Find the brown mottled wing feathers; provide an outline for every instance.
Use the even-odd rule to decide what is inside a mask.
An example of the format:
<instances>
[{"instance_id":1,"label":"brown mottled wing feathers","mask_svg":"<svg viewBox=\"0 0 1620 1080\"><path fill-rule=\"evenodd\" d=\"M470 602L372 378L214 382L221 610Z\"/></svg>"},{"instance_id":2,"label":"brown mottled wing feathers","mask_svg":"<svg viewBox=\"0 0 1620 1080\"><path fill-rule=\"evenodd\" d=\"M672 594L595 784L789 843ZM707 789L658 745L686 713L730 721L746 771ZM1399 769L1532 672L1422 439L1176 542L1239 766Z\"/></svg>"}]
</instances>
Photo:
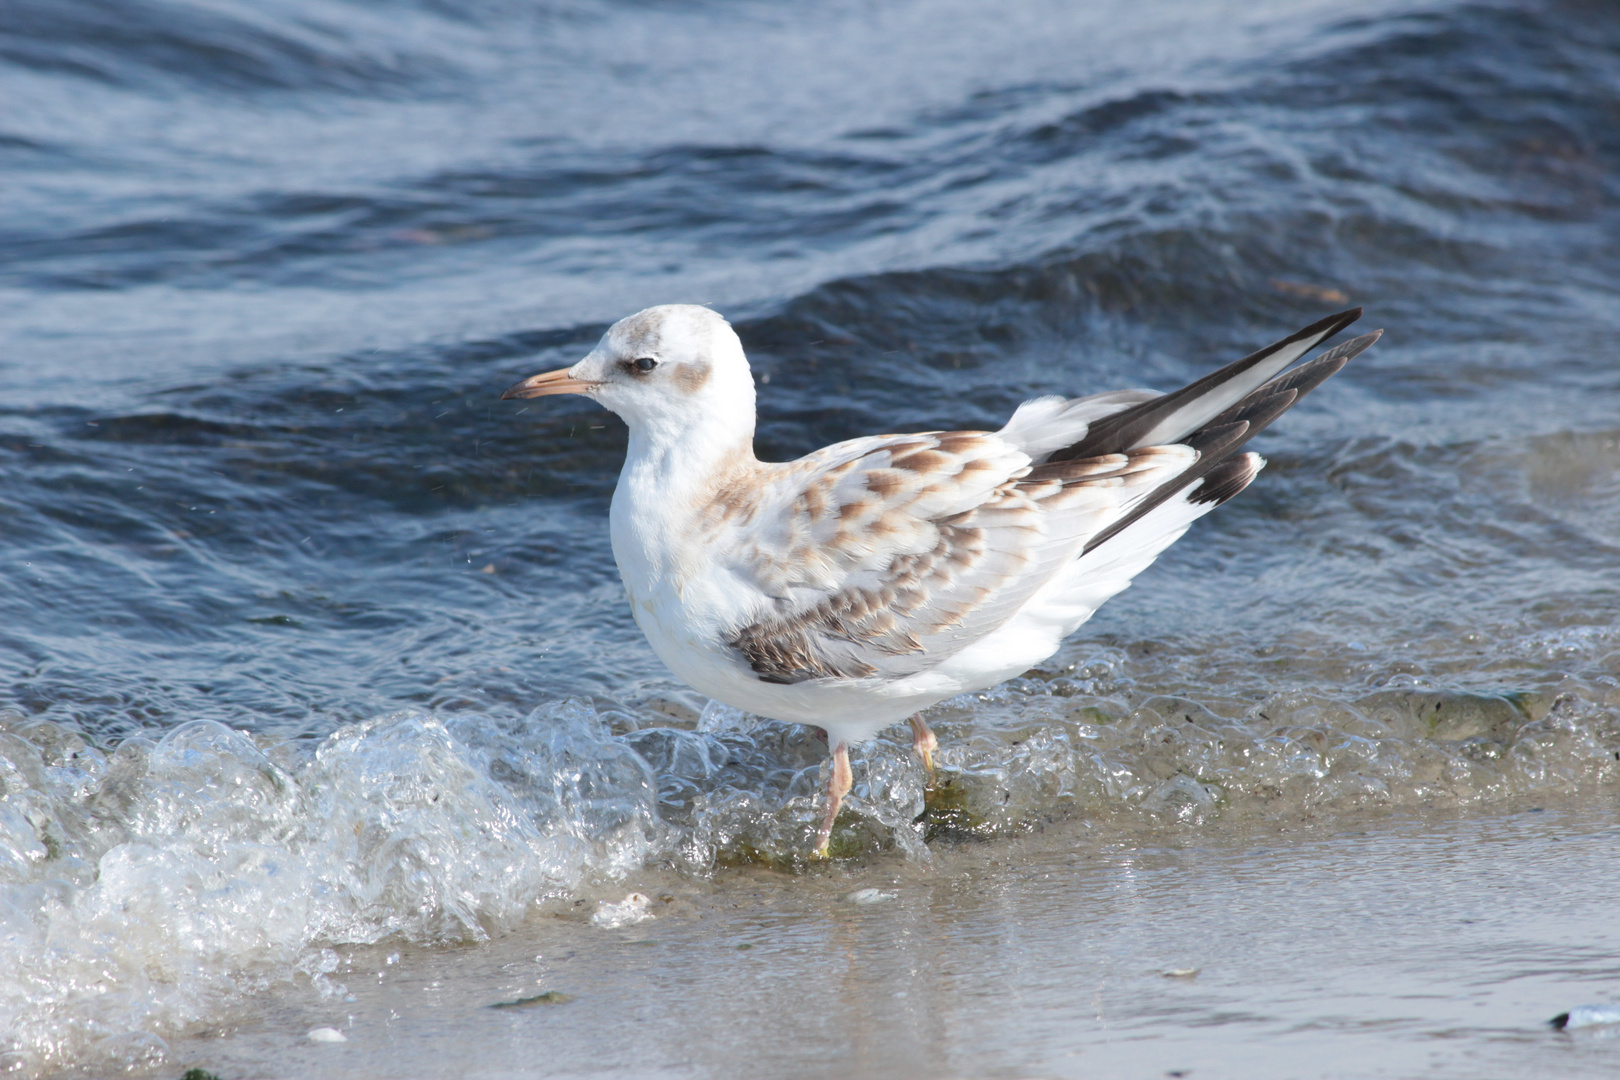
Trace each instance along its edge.
<instances>
[{"instance_id":1,"label":"brown mottled wing feathers","mask_svg":"<svg viewBox=\"0 0 1620 1080\"><path fill-rule=\"evenodd\" d=\"M1260 459L1236 451L1262 428L1378 338L1366 334L1284 374L1294 359L1359 316L1357 309L1325 319L1170 396L1148 397L1136 392L1099 396L1094 405L1111 410L1091 417L1087 400L1030 402L1001 433L947 432L874 437L835 445L717 496L710 523L714 551L731 552L729 571L753 586L760 600L724 639L762 680L785 684L820 678L898 677L927 669L1001 626L1068 561L1103 544L1200 480L1191 502L1222 502L1252 480ZM1050 429L1079 424L1080 439L1052 451ZM1145 444L1167 433L1168 446Z\"/></svg>"},{"instance_id":2,"label":"brown mottled wing feathers","mask_svg":"<svg viewBox=\"0 0 1620 1080\"><path fill-rule=\"evenodd\" d=\"M1028 456L992 433L948 432L856 440L786 466L772 482L785 513L755 518L781 522L774 534L749 537L740 567L769 599L761 611L726 640L764 682L791 683L818 678L860 678L903 675L929 667L1004 623L1062 564L1077 555L1086 538L1119 515L1130 502L1193 464L1198 454L1186 446L1161 447L1031 468Z\"/></svg>"}]
</instances>

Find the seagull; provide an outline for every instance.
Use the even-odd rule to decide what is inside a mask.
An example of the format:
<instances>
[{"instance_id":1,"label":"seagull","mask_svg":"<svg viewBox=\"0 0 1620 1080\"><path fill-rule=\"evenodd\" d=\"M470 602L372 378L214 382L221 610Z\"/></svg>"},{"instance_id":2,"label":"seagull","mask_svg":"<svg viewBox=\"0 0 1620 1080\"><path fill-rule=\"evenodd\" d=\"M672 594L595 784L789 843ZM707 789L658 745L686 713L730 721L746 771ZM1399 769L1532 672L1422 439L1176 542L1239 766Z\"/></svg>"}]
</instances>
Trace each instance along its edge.
<instances>
[{"instance_id":1,"label":"seagull","mask_svg":"<svg viewBox=\"0 0 1620 1080\"><path fill-rule=\"evenodd\" d=\"M663 304L617 321L578 364L523 379L500 395L507 400L573 393L593 399L627 422L629 443L610 509L611 544L633 614L657 656L696 691L752 714L825 729L833 761L813 855L828 858L833 823L852 782L848 749L905 720L932 784L937 740L920 713L943 699L995 685L1038 664L1203 515L1249 486L1265 461L1242 445L1380 337L1381 331L1354 338L1295 368L1296 361L1360 317L1360 308L1332 315L1169 394L1124 389L1071 399L1051 395L1024 402L1001 429L876 435L839 442L791 462L761 462L754 453L756 388L740 339L723 316L703 306Z\"/></svg>"}]
</instances>

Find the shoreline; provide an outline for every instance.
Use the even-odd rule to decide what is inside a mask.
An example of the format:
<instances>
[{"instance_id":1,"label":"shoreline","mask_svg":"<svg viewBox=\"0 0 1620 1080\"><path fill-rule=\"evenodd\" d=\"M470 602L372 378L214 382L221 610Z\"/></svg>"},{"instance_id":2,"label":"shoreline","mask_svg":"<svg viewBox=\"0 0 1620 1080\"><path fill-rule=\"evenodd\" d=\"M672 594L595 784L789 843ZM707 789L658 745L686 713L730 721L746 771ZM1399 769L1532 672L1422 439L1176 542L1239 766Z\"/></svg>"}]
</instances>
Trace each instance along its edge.
<instances>
[{"instance_id":1,"label":"shoreline","mask_svg":"<svg viewBox=\"0 0 1620 1080\"><path fill-rule=\"evenodd\" d=\"M321 1001L308 983L266 995L255 1019L174 1041L171 1070L199 1067L221 1076L723 1076L744 1062L760 1078L835 1075L951 1076L1184 1075L1200 1076L1527 1075L1606 1076L1620 1065L1620 1031L1554 1032L1546 1022L1572 1006L1620 998L1620 933L1609 916L1620 875L1611 858L1620 833L1610 796L1450 813L1388 812L1280 829L1276 823L1152 830L1155 836L1098 838L1076 821L1020 838L943 846L927 864L880 858L800 876L763 869L720 871L712 880L648 874L623 883L653 896L654 919L610 930L589 923L587 901L566 917L538 916L491 943L445 949L343 949L336 973L356 1001ZM312 1043L306 1033L322 1026L344 1031L344 1044ZM1544 904L1557 889L1557 918Z\"/></svg>"}]
</instances>

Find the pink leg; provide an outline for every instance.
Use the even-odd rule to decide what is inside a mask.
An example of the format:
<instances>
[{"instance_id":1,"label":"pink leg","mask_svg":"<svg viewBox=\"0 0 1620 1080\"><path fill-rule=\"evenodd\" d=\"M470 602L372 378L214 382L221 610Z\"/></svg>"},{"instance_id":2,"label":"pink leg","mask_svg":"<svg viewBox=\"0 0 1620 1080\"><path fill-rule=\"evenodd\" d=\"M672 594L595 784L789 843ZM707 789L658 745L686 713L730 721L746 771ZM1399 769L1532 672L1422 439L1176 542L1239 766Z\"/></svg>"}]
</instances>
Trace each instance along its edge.
<instances>
[{"instance_id":1,"label":"pink leg","mask_svg":"<svg viewBox=\"0 0 1620 1080\"><path fill-rule=\"evenodd\" d=\"M923 763L928 776L928 787L935 787L936 774L933 756L937 746L937 739L919 713L910 718L909 723L913 731L913 748Z\"/></svg>"},{"instance_id":2,"label":"pink leg","mask_svg":"<svg viewBox=\"0 0 1620 1080\"><path fill-rule=\"evenodd\" d=\"M849 760L847 743L840 741L833 750L832 768L827 791L827 805L823 822L818 831L816 848L812 857L824 859L829 857L830 835L842 802L852 785L852 774Z\"/></svg>"}]
</instances>

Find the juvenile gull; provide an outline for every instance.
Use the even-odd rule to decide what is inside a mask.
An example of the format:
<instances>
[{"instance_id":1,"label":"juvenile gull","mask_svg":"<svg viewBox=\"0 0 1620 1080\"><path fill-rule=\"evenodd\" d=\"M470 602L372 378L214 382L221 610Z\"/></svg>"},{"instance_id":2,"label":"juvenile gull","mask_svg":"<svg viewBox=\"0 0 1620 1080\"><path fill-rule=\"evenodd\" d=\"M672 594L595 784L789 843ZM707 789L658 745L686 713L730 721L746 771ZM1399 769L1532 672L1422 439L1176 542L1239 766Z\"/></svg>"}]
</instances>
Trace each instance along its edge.
<instances>
[{"instance_id":1,"label":"juvenile gull","mask_svg":"<svg viewBox=\"0 0 1620 1080\"><path fill-rule=\"evenodd\" d=\"M739 339L725 319L703 306L667 305L647 309L613 324L593 351L570 368L534 375L503 392L504 399L580 393L620 415L630 428L627 455L610 507L611 544L634 616L660 659L697 691L750 713L825 729L834 760L815 854L825 858L834 821L851 783L848 747L909 718L915 747L932 779L935 739L919 712L951 696L996 685L1044 660L1107 599L1120 591L1198 518L1248 486L1265 462L1241 445L1378 338L1381 331L1355 338L1290 371L1295 361L1361 316L1359 307L1327 318L1170 394L1128 389L1073 399L1046 396L1023 403L1001 430L881 435L845 441L784 464L754 457L755 385Z\"/></svg>"}]
</instances>

